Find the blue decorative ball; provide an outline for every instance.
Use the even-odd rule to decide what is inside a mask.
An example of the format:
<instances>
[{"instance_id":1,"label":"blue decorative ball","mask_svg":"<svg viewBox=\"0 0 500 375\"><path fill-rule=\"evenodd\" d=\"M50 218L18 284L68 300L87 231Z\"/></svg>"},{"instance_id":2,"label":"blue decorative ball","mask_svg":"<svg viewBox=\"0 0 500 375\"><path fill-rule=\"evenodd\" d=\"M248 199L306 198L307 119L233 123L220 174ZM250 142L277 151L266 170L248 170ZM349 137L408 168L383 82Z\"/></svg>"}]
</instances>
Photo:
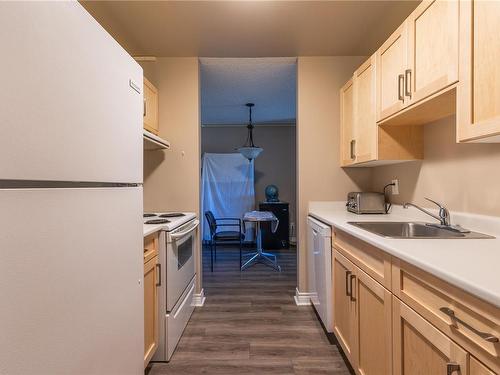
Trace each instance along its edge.
<instances>
[{"instance_id":1,"label":"blue decorative ball","mask_svg":"<svg viewBox=\"0 0 500 375\"><path fill-rule=\"evenodd\" d=\"M268 185L265 189L266 201L269 202L278 202L279 200L278 195L279 197L279 191L277 186L273 185Z\"/></svg>"}]
</instances>

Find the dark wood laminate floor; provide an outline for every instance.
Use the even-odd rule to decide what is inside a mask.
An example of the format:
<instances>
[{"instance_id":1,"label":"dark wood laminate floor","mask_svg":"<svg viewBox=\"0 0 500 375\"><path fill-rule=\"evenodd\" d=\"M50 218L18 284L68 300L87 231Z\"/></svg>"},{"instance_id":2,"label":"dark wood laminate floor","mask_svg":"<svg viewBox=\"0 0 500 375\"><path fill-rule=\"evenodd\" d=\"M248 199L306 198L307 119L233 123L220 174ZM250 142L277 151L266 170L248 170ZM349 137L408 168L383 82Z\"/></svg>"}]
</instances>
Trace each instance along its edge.
<instances>
[{"instance_id":1,"label":"dark wood laminate floor","mask_svg":"<svg viewBox=\"0 0 500 375\"><path fill-rule=\"evenodd\" d=\"M241 374L293 374L297 375L314 374L349 375L348 370L336 346L330 344L311 307L297 307L294 302L296 282L296 257L294 249L276 252L283 272L279 273L266 266L259 264L241 273L238 269L238 249L225 247L218 250L217 262L214 266L214 273L210 272L209 251L204 250L204 286L207 299L204 307L196 308L173 357L169 363L153 363L147 370L148 375L179 374Z\"/></svg>"}]
</instances>

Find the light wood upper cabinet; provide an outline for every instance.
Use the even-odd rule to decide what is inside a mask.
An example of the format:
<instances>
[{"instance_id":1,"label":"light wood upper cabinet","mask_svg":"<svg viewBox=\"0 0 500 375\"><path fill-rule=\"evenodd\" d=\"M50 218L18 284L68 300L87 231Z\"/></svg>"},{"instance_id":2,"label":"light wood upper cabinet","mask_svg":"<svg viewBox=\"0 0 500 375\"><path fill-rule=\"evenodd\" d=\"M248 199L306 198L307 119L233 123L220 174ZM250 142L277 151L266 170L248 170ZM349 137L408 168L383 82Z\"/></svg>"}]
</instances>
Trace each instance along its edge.
<instances>
[{"instance_id":1,"label":"light wood upper cabinet","mask_svg":"<svg viewBox=\"0 0 500 375\"><path fill-rule=\"evenodd\" d=\"M433 0L435 1L423 1L406 21L409 38L408 49L408 65L405 74L405 98L409 100L410 105L444 89L458 81L459 22L459 1L451 1Z\"/></svg>"},{"instance_id":2,"label":"light wood upper cabinet","mask_svg":"<svg viewBox=\"0 0 500 375\"><path fill-rule=\"evenodd\" d=\"M340 115L341 119L340 124L340 158L341 166L347 166L353 164L355 161L355 152L354 125L353 90L353 80L351 79L340 89Z\"/></svg>"},{"instance_id":3,"label":"light wood upper cabinet","mask_svg":"<svg viewBox=\"0 0 500 375\"><path fill-rule=\"evenodd\" d=\"M158 271L159 266L158 259L158 238L157 234L153 234L144 239L144 275L143 279L144 293L144 367L146 367L154 354L158 346L159 333L158 310L158 280L159 282Z\"/></svg>"},{"instance_id":4,"label":"light wood upper cabinet","mask_svg":"<svg viewBox=\"0 0 500 375\"><path fill-rule=\"evenodd\" d=\"M154 85L148 80L144 76L143 85L143 94L144 98L143 115L143 127L148 131L157 135L159 134L159 128L158 105L158 91Z\"/></svg>"},{"instance_id":5,"label":"light wood upper cabinet","mask_svg":"<svg viewBox=\"0 0 500 375\"><path fill-rule=\"evenodd\" d=\"M474 0L468 1L462 0L460 4L460 80L457 93L457 141L500 142L500 40L499 36L500 30L500 1L478 1Z\"/></svg>"},{"instance_id":6,"label":"light wood upper cabinet","mask_svg":"<svg viewBox=\"0 0 500 375\"><path fill-rule=\"evenodd\" d=\"M407 23L405 22L399 27L379 49L376 54L377 70L377 121L382 120L398 112L406 105L404 93L404 74L407 67Z\"/></svg>"},{"instance_id":7,"label":"light wood upper cabinet","mask_svg":"<svg viewBox=\"0 0 500 375\"><path fill-rule=\"evenodd\" d=\"M415 160L423 158L423 128L416 126L409 126L387 127L379 126L376 122L376 81L378 68L374 54L355 71L353 77L341 90L341 117L340 132L341 166L372 166L405 160Z\"/></svg>"},{"instance_id":8,"label":"light wood upper cabinet","mask_svg":"<svg viewBox=\"0 0 500 375\"><path fill-rule=\"evenodd\" d=\"M434 0L432 1L423 1L404 22L377 51L378 74L377 79L377 121L389 125L421 125L447 116L455 112L455 95L450 93L458 80L459 52L459 31L461 27L459 15L459 1Z\"/></svg>"},{"instance_id":9,"label":"light wood upper cabinet","mask_svg":"<svg viewBox=\"0 0 500 375\"><path fill-rule=\"evenodd\" d=\"M462 0L424 0L377 51L375 64L366 62L354 75L353 116L349 130L351 139L341 139L344 156L341 165L346 166L369 161L391 161L419 159L420 153L407 148L415 142L406 142L403 137L417 131L408 127L404 132L390 134L389 126L420 126L456 113L458 142L500 143L500 52L500 1ZM376 122L380 125L384 125L385 139L381 138L381 131L376 132L375 148L369 149L374 134L369 127L371 112L357 111L357 108L366 109L369 102L368 89L369 75L374 64L376 74L375 108ZM356 78L359 82L359 98L356 93ZM361 130L356 138L358 125Z\"/></svg>"},{"instance_id":10,"label":"light wood upper cabinet","mask_svg":"<svg viewBox=\"0 0 500 375\"><path fill-rule=\"evenodd\" d=\"M393 375L427 375L431 374L468 375L468 370L467 363L468 357L468 353L434 327L410 308L393 296L393 355L394 361L393 370Z\"/></svg>"},{"instance_id":11,"label":"light wood upper cabinet","mask_svg":"<svg viewBox=\"0 0 500 375\"><path fill-rule=\"evenodd\" d=\"M372 56L354 72L353 80L354 100L354 119L355 161L359 163L375 160L377 159L377 136L376 111L376 69L375 56Z\"/></svg>"}]
</instances>

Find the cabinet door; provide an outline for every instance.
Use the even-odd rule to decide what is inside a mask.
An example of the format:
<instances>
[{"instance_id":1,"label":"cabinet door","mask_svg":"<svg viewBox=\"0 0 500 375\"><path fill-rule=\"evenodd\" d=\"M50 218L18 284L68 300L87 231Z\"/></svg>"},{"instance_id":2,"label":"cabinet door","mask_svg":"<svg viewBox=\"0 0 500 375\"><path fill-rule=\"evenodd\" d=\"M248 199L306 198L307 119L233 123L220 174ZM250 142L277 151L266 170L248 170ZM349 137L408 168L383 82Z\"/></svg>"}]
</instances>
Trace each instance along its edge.
<instances>
[{"instance_id":1,"label":"cabinet door","mask_svg":"<svg viewBox=\"0 0 500 375\"><path fill-rule=\"evenodd\" d=\"M377 136L376 111L376 57L374 54L370 59L365 62L359 69L355 71L353 80L354 94L354 128L356 144L356 162L365 162L377 159Z\"/></svg>"},{"instance_id":2,"label":"cabinet door","mask_svg":"<svg viewBox=\"0 0 500 375\"><path fill-rule=\"evenodd\" d=\"M490 370L475 358L471 356L470 355L469 371L469 375L497 375L492 371Z\"/></svg>"},{"instance_id":3,"label":"cabinet door","mask_svg":"<svg viewBox=\"0 0 500 375\"><path fill-rule=\"evenodd\" d=\"M412 104L433 94L449 86L458 81L459 21L459 1L448 1L434 0L422 2L409 17L407 22L409 39L408 47L408 68L405 72L405 96L410 99Z\"/></svg>"},{"instance_id":4,"label":"cabinet door","mask_svg":"<svg viewBox=\"0 0 500 375\"><path fill-rule=\"evenodd\" d=\"M334 332L344 352L351 364L353 364L355 359L355 326L354 322L356 313L354 299L351 295L351 289L350 285L354 276L354 265L334 249L333 275L334 283Z\"/></svg>"},{"instance_id":5,"label":"cabinet door","mask_svg":"<svg viewBox=\"0 0 500 375\"><path fill-rule=\"evenodd\" d=\"M158 261L158 257L155 257L144 264L144 343L144 367L146 367L157 348L158 344L158 299L157 284L158 280L156 268Z\"/></svg>"},{"instance_id":6,"label":"cabinet door","mask_svg":"<svg viewBox=\"0 0 500 375\"><path fill-rule=\"evenodd\" d=\"M406 104L404 93L404 75L407 63L407 28L405 22L399 27L379 49L376 54L377 76L377 121L382 120L394 114L404 108Z\"/></svg>"},{"instance_id":7,"label":"cabinet door","mask_svg":"<svg viewBox=\"0 0 500 375\"><path fill-rule=\"evenodd\" d=\"M356 276L355 289L357 317L356 322L356 366L359 374L367 375L392 374L392 294L377 282L361 270L357 268Z\"/></svg>"},{"instance_id":8,"label":"cabinet door","mask_svg":"<svg viewBox=\"0 0 500 375\"><path fill-rule=\"evenodd\" d=\"M393 375L427 375L431 374L440 375L467 375L467 360L468 354L460 347L443 334L415 312L395 297L393 299Z\"/></svg>"},{"instance_id":9,"label":"cabinet door","mask_svg":"<svg viewBox=\"0 0 500 375\"><path fill-rule=\"evenodd\" d=\"M145 129L157 135L158 135L159 131L158 108L158 90L144 77L144 84L143 88L144 96L144 100L143 125Z\"/></svg>"},{"instance_id":10,"label":"cabinet door","mask_svg":"<svg viewBox=\"0 0 500 375\"><path fill-rule=\"evenodd\" d=\"M354 112L353 99L354 98L353 91L353 80L351 79L340 89L340 106L341 110L340 133L340 150L341 154L340 156L341 166L346 166L355 163L355 149L354 126L354 120L353 116Z\"/></svg>"},{"instance_id":11,"label":"cabinet door","mask_svg":"<svg viewBox=\"0 0 500 375\"><path fill-rule=\"evenodd\" d=\"M479 140L483 142L500 142L500 40L499 35L500 13L500 1L465 1L460 1L460 81L457 93L457 141L464 141Z\"/></svg>"}]
</instances>

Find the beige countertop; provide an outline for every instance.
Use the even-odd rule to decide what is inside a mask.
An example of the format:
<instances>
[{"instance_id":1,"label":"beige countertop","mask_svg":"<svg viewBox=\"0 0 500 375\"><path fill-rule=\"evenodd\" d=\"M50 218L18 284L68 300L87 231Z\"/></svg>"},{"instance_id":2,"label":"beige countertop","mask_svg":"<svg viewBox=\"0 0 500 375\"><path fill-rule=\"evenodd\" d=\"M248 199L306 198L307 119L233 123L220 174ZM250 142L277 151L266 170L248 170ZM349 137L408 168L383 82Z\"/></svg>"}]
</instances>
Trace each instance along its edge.
<instances>
[{"instance_id":1,"label":"beige countertop","mask_svg":"<svg viewBox=\"0 0 500 375\"><path fill-rule=\"evenodd\" d=\"M418 267L500 308L500 218L455 212L451 212L452 224L459 224L468 229L498 237L494 239L391 239L380 236L351 225L348 221L413 221L436 222L432 218L413 208L404 209L400 206L394 206L389 215L357 215L346 211L345 202L309 202L309 215L327 224L344 231L381 249L392 255Z\"/></svg>"}]
</instances>

